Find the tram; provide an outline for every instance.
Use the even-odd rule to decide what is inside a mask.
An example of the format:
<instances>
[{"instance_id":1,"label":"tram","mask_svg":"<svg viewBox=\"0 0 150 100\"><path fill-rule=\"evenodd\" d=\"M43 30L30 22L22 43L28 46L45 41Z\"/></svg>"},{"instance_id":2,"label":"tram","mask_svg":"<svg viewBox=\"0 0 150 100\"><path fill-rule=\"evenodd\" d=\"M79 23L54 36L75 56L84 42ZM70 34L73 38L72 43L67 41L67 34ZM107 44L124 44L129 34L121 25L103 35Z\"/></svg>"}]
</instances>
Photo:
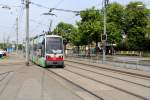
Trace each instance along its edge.
<instances>
[{"instance_id":1,"label":"tram","mask_svg":"<svg viewBox=\"0 0 150 100\"><path fill-rule=\"evenodd\" d=\"M63 68L64 66L64 55L63 40L61 36L53 35L47 35L43 34L38 36L37 36L31 39L30 40L30 57L31 61L43 67L59 66Z\"/></svg>"}]
</instances>

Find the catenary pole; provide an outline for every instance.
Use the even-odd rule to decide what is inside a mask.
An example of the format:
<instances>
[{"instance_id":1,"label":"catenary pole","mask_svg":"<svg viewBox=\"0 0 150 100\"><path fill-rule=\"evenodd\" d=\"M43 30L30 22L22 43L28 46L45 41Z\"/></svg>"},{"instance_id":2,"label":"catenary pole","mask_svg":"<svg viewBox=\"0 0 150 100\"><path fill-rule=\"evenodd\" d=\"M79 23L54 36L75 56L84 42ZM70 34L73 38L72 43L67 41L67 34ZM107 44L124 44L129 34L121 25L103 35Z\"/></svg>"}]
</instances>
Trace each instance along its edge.
<instances>
[{"instance_id":1,"label":"catenary pole","mask_svg":"<svg viewBox=\"0 0 150 100\"><path fill-rule=\"evenodd\" d=\"M50 20L50 25L49 30L50 34L52 34L53 36L52 29L52 20Z\"/></svg>"},{"instance_id":2,"label":"catenary pole","mask_svg":"<svg viewBox=\"0 0 150 100\"><path fill-rule=\"evenodd\" d=\"M106 42L107 38L106 27L107 20L106 19L107 15L107 11L106 8L108 4L109 0L104 0L104 23L103 21L104 25L104 29L102 38L103 46L103 58L102 63L105 63L106 59Z\"/></svg>"},{"instance_id":3,"label":"catenary pole","mask_svg":"<svg viewBox=\"0 0 150 100\"><path fill-rule=\"evenodd\" d=\"M18 16L16 19L16 51L18 54Z\"/></svg>"},{"instance_id":4,"label":"catenary pole","mask_svg":"<svg viewBox=\"0 0 150 100\"><path fill-rule=\"evenodd\" d=\"M26 31L26 66L29 66L29 0L27 0L25 1L26 13L26 23L25 27Z\"/></svg>"}]
</instances>

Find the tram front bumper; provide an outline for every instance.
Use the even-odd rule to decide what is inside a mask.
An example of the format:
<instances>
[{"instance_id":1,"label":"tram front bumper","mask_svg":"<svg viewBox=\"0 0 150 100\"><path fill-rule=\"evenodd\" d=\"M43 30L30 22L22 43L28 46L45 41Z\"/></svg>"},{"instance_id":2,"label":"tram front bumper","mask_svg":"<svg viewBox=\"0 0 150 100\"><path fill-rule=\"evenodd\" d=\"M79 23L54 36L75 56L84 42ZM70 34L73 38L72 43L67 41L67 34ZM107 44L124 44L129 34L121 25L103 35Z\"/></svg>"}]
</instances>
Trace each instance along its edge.
<instances>
[{"instance_id":1,"label":"tram front bumper","mask_svg":"<svg viewBox=\"0 0 150 100\"><path fill-rule=\"evenodd\" d=\"M64 61L46 61L46 65L48 66L53 65L62 65L60 66L64 65Z\"/></svg>"}]
</instances>

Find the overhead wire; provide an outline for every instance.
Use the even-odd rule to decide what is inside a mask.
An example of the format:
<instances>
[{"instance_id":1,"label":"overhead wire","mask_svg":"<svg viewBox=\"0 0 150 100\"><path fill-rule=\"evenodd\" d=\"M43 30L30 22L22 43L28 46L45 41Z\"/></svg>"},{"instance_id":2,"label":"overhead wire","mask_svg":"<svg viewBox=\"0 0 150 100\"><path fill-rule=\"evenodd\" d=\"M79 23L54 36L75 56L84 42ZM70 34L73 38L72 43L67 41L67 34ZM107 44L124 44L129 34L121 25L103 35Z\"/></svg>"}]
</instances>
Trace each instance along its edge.
<instances>
[{"instance_id":1,"label":"overhead wire","mask_svg":"<svg viewBox=\"0 0 150 100\"><path fill-rule=\"evenodd\" d=\"M33 2L30 2L30 4L32 4L38 7L45 8L45 9L49 9L50 8L43 5Z\"/></svg>"},{"instance_id":2,"label":"overhead wire","mask_svg":"<svg viewBox=\"0 0 150 100\"><path fill-rule=\"evenodd\" d=\"M63 1L64 3L64 0L60 0L54 7L57 8Z\"/></svg>"},{"instance_id":3,"label":"overhead wire","mask_svg":"<svg viewBox=\"0 0 150 100\"><path fill-rule=\"evenodd\" d=\"M29 20L33 22L36 22L38 24L34 27L36 28L34 28L29 32L34 33L36 31L41 24L38 23L41 23L41 21L44 21L40 19L40 21L34 21L36 20L32 21L34 20L32 19ZM30 4L34 5L41 8L48 9L49 11L49 7L47 7L43 5L33 2L30 1ZM41 17L41 16L42 15L38 16Z\"/></svg>"},{"instance_id":4,"label":"overhead wire","mask_svg":"<svg viewBox=\"0 0 150 100\"><path fill-rule=\"evenodd\" d=\"M37 25L29 32L33 33L37 32L35 31L38 30L41 25L42 24L38 24L42 22L41 21L43 22L47 19L42 20L41 18L40 21L37 22L36 20ZM33 21L31 18L30 21L32 20L33 23ZM34 23L35 21L34 19Z\"/></svg>"},{"instance_id":5,"label":"overhead wire","mask_svg":"<svg viewBox=\"0 0 150 100\"><path fill-rule=\"evenodd\" d=\"M23 11L24 11L24 8L23 5L20 6L12 6L12 9L13 7L17 7L16 9L17 9L15 12L18 14L16 15L14 24L13 24L11 29L12 31L9 33L9 36L11 36L12 32L14 33L16 33L16 30L13 29L16 29L16 25L17 23L16 23L16 18L18 18L18 24L21 24L23 18ZM18 10L17 8L20 8L20 10ZM19 30L20 28L18 28ZM14 36L16 36L15 34ZM17 25L20 26L20 25ZM19 12L18 12L19 11Z\"/></svg>"},{"instance_id":6,"label":"overhead wire","mask_svg":"<svg viewBox=\"0 0 150 100\"><path fill-rule=\"evenodd\" d=\"M21 29L22 26L21 26L23 22L24 11L25 9L24 5L21 3L20 12L18 16L18 27L21 27L19 28L17 29L20 29L20 32L18 33L21 33Z\"/></svg>"},{"instance_id":7,"label":"overhead wire","mask_svg":"<svg viewBox=\"0 0 150 100\"><path fill-rule=\"evenodd\" d=\"M50 8L40 4L34 2L30 2L30 4L32 4L38 7L43 8L50 10ZM41 23L41 21L39 22L36 21L36 23L39 24L34 27L36 28L34 28L30 31L32 32L32 30L34 34L34 30L35 32L38 28L36 27L40 27L38 26L42 25L38 23ZM64 0L60 0L53 8L55 8L59 6ZM47 26L49 25L45 25L43 26ZM33 21L32 18L31 20ZM34 21L35 23L35 20ZM43 21L43 20L42 19L42 21Z\"/></svg>"},{"instance_id":8,"label":"overhead wire","mask_svg":"<svg viewBox=\"0 0 150 100\"><path fill-rule=\"evenodd\" d=\"M49 26L40 22L35 21L37 20L31 19L29 20L33 22L34 22L40 25L43 25L48 27Z\"/></svg>"},{"instance_id":9,"label":"overhead wire","mask_svg":"<svg viewBox=\"0 0 150 100\"><path fill-rule=\"evenodd\" d=\"M43 8L50 10L56 10L60 11L69 12L77 13L78 15L79 11L68 10L64 9L60 9L56 8L65 0L61 0L52 8L51 8L44 6L44 5L33 2L31 2L29 3L38 7ZM40 26L38 25L36 25L35 28L33 28L31 32L34 31L35 31L39 28L36 28ZM75 17L74 15L73 18ZM72 19L71 17L70 19ZM39 23L41 23L40 21Z\"/></svg>"},{"instance_id":10,"label":"overhead wire","mask_svg":"<svg viewBox=\"0 0 150 100\"><path fill-rule=\"evenodd\" d=\"M18 30L19 34L18 34L20 38L20 36L24 36L24 35L20 33L22 33L21 30L22 25L21 27L23 21L24 11L25 8L23 4L21 2L20 12L18 16Z\"/></svg>"}]
</instances>

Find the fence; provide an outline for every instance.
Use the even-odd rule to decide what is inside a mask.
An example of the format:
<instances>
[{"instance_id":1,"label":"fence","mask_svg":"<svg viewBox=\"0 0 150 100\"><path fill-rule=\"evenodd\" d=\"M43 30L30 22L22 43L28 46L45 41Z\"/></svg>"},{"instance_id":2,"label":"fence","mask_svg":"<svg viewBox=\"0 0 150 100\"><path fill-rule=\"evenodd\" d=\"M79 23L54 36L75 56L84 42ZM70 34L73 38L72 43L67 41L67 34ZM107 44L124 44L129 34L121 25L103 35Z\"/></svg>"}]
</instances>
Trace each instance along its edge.
<instances>
[{"instance_id":1,"label":"fence","mask_svg":"<svg viewBox=\"0 0 150 100\"><path fill-rule=\"evenodd\" d=\"M106 55L106 59L105 64L112 65L116 67L120 67L133 69L140 70L150 71L150 58L137 57L129 56L120 56L112 55L114 56ZM83 60L91 63L102 63L102 57L103 59L102 55L90 54L92 55L88 56L84 54L72 54L74 53L70 54L66 57L69 57L69 59Z\"/></svg>"}]
</instances>

